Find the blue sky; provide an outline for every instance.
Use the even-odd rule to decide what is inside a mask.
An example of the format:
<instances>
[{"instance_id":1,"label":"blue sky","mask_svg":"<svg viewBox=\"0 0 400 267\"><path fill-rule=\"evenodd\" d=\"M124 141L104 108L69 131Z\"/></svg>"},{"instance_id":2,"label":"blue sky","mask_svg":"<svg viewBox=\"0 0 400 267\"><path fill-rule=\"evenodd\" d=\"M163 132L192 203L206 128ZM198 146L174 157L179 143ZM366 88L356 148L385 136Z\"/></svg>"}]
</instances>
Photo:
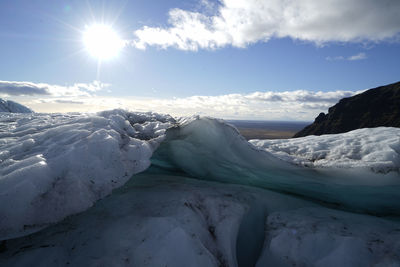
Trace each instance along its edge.
<instances>
[{"instance_id":1,"label":"blue sky","mask_svg":"<svg viewBox=\"0 0 400 267\"><path fill-rule=\"evenodd\" d=\"M169 1L75 1L69 0L28 1L2 0L0 4L0 97L21 102L40 112L81 111L94 111L107 108L125 108L133 110L166 112L176 115L200 114L226 118L310 120L336 102L340 97L349 96L361 90L399 81L400 44L399 40L400 20L395 11L400 9L399 1L381 1L363 0L287 1L285 6L278 0ZM102 62L98 69L99 60L88 53L82 41L85 27L100 22L111 25L126 43L117 57Z\"/></svg>"}]
</instances>

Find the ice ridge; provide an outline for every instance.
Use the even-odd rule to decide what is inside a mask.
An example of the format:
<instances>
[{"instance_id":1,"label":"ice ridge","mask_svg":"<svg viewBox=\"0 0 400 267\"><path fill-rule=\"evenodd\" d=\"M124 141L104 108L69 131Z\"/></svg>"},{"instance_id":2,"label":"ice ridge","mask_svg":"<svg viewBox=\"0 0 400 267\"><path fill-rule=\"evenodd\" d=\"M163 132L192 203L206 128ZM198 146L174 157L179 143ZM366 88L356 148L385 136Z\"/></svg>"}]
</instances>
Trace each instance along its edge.
<instances>
[{"instance_id":1,"label":"ice ridge","mask_svg":"<svg viewBox=\"0 0 400 267\"><path fill-rule=\"evenodd\" d=\"M184 172L188 176L206 180L255 186L298 195L337 207L359 212L365 212L383 215L384 214L400 214L400 186L399 163L400 129L390 128L366 129L331 137L305 138L291 141L301 143L303 147L326 147L337 158L336 162L327 161L309 167L294 164L296 156L284 157L276 151L272 152L266 144L270 141L260 141L246 142L234 127L212 118L197 118L170 129L166 133L166 138L152 156L153 165L160 168L161 172ZM350 162L349 155L353 148L353 154L360 148L359 157ZM367 138L369 130L374 137ZM364 146L357 143L365 142ZM289 141L274 141L284 143Z\"/></svg>"}]
</instances>

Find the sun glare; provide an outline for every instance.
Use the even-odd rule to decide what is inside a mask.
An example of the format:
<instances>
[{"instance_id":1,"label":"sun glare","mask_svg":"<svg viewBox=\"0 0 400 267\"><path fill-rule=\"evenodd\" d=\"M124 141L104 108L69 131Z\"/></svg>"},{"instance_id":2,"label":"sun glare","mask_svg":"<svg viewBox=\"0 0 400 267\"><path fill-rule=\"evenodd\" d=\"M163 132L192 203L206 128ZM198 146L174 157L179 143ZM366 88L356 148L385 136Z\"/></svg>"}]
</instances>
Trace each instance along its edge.
<instances>
[{"instance_id":1,"label":"sun glare","mask_svg":"<svg viewBox=\"0 0 400 267\"><path fill-rule=\"evenodd\" d=\"M86 48L89 53L93 56L101 60L105 60L113 58L118 55L118 54L123 47L124 46L124 42L112 28L111 26L102 24L95 24L88 27L87 28L83 35L83 41Z\"/></svg>"}]
</instances>

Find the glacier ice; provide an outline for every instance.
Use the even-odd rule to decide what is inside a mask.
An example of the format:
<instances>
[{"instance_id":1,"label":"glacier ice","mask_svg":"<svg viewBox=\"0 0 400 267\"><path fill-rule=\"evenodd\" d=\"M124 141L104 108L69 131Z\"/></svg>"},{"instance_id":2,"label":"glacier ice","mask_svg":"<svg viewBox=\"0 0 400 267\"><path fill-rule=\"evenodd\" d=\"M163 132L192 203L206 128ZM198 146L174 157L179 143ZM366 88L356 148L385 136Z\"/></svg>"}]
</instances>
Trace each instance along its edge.
<instances>
[{"instance_id":1,"label":"glacier ice","mask_svg":"<svg viewBox=\"0 0 400 267\"><path fill-rule=\"evenodd\" d=\"M398 221L387 220L371 216L351 213L318 207L303 207L298 209L287 211L277 211L270 214L266 221L265 229L267 229L263 252L260 257L256 266L336 266L400 266L400 225Z\"/></svg>"},{"instance_id":2,"label":"glacier ice","mask_svg":"<svg viewBox=\"0 0 400 267\"><path fill-rule=\"evenodd\" d=\"M27 107L13 101L9 100L4 100L0 98L0 112L20 113L32 113L33 111Z\"/></svg>"},{"instance_id":3,"label":"glacier ice","mask_svg":"<svg viewBox=\"0 0 400 267\"><path fill-rule=\"evenodd\" d=\"M400 129L390 128L379 128L373 132L376 136L381 133L374 146L378 150L369 152L369 161L363 161L364 166L371 166L375 168L338 168L334 165L329 168L310 168L293 164L289 161L278 157L273 153L252 145L244 140L235 128L215 119L207 118L197 118L185 122L167 131L166 138L152 156L152 163L164 171L168 170L172 172L180 171L192 177L228 183L234 183L255 186L299 195L333 205L339 208L350 209L354 211L381 214L400 214L400 183L398 153ZM380 147L395 148L390 150L393 161L390 169L383 173L373 171L382 163L380 153L386 155L387 151L380 151ZM354 134L353 139L358 138L358 134ZM340 141L340 134L335 138ZM321 147L325 141L321 139ZM342 145L338 140L338 147ZM304 142L308 144L307 137ZM389 136L385 140L384 136Z\"/></svg>"},{"instance_id":4,"label":"glacier ice","mask_svg":"<svg viewBox=\"0 0 400 267\"><path fill-rule=\"evenodd\" d=\"M39 232L29 236L7 241L7 249L0 254L0 266L7 266L159 266L251 266L242 261L237 263L239 258L247 257L258 266L354 266L397 266L400 262L400 222L396 221L330 209L295 197L253 187L205 181L176 175L152 174L150 170L137 175L125 185L115 190L111 196L99 201L87 211L67 218L63 221ZM254 238L241 233L241 227L248 227L247 232L255 231L251 224L243 223L254 219L266 227L255 233L261 238L261 253L241 255L237 248L252 247Z\"/></svg>"},{"instance_id":5,"label":"glacier ice","mask_svg":"<svg viewBox=\"0 0 400 267\"><path fill-rule=\"evenodd\" d=\"M69 215L84 211L96 202L127 182L132 175L144 171L152 164L152 172L156 174L178 174L199 179L247 185L289 193L315 200L320 204L361 212L366 212L383 215L400 213L399 144L399 129L391 128L363 129L358 132L328 137L309 137L286 141L257 141L247 142L233 126L217 119L195 117L175 119L167 115L110 110L94 114L73 113L69 114L0 114L0 240L25 235L59 221ZM317 155L327 153L325 157L335 159L332 163L321 164L311 158L308 162L314 161L313 166L301 157L301 152L308 149ZM363 141L368 136L371 132L371 138ZM352 160L349 155L354 155Z\"/></svg>"},{"instance_id":6,"label":"glacier ice","mask_svg":"<svg viewBox=\"0 0 400 267\"><path fill-rule=\"evenodd\" d=\"M217 120L209 118L199 118L184 123L167 131L165 140L155 152L152 158L152 163L162 169L174 172L181 171L192 177L229 183L235 183L260 187L299 195L341 208L361 212L380 214L400 214L400 183L398 165L386 173L375 172L368 168L353 168L349 169L331 168L308 168L296 165L278 158L274 154L256 147L245 141L236 129ZM374 161L380 157L371 157L371 161L366 163L376 166ZM393 150L393 155L398 154L396 150ZM385 128L379 129L385 133ZM393 130L398 134L399 129ZM395 160L393 164L399 164Z\"/></svg>"},{"instance_id":7,"label":"glacier ice","mask_svg":"<svg viewBox=\"0 0 400 267\"><path fill-rule=\"evenodd\" d=\"M174 119L168 116L163 116L153 113L131 113L119 110L114 110L95 114L4 114L0 115L0 239L5 239L35 231L51 223L59 221L68 215L83 211L89 207L97 200L109 194L113 189L122 185L134 174L145 170L150 164L150 158L154 150L163 138L165 129L174 123Z\"/></svg>"},{"instance_id":8,"label":"glacier ice","mask_svg":"<svg viewBox=\"0 0 400 267\"><path fill-rule=\"evenodd\" d=\"M341 134L330 134L319 136L311 136L300 138L273 140L250 140L250 143L270 153L279 158L302 166L324 168L328 167L333 168L342 168L349 169L354 168L365 169L369 169L374 172L386 173L391 172L400 172L400 129L389 127L377 127L360 129Z\"/></svg>"}]
</instances>

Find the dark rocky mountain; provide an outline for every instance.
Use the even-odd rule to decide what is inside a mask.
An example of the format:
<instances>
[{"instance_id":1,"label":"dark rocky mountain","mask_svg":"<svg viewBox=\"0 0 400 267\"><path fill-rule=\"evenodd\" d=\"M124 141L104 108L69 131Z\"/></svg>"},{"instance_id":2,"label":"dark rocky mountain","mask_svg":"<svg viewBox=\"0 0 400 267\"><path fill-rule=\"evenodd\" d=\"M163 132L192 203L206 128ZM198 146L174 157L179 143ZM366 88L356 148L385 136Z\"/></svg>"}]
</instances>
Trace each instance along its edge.
<instances>
[{"instance_id":1,"label":"dark rocky mountain","mask_svg":"<svg viewBox=\"0 0 400 267\"><path fill-rule=\"evenodd\" d=\"M360 94L347 98L342 99L328 110L328 114L320 113L313 123L294 135L294 137L301 137L309 135L317 135L341 133L361 128L369 128L382 126L391 127L400 127L400 82L371 89Z\"/></svg>"}]
</instances>

